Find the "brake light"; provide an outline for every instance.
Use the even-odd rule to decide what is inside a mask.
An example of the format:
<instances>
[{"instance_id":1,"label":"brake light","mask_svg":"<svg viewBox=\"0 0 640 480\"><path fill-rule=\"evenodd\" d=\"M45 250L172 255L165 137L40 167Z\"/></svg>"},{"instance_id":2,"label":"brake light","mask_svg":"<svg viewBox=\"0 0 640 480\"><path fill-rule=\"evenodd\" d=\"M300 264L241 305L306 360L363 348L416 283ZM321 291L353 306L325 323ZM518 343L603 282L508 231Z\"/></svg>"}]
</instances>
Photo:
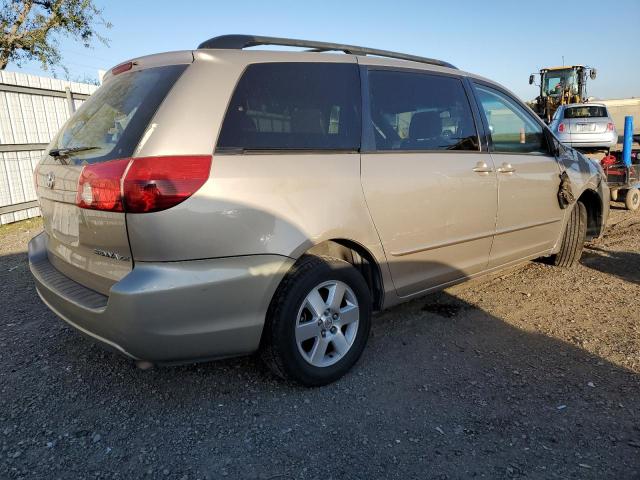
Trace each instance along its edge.
<instances>
[{"instance_id":1,"label":"brake light","mask_svg":"<svg viewBox=\"0 0 640 480\"><path fill-rule=\"evenodd\" d=\"M133 159L130 167L124 179L123 184L124 199L127 212L141 213L165 210L178 204L190 197L205 183L209 176L212 157L208 156L159 157L147 157Z\"/></svg>"},{"instance_id":2,"label":"brake light","mask_svg":"<svg viewBox=\"0 0 640 480\"><path fill-rule=\"evenodd\" d=\"M558 126L558 132L563 133L565 129L565 125L562 123L561 122Z\"/></svg>"},{"instance_id":3,"label":"brake light","mask_svg":"<svg viewBox=\"0 0 640 480\"><path fill-rule=\"evenodd\" d=\"M124 211L121 192L121 180L130 162L130 159L118 159L92 165L86 165L83 169L79 178L76 199L76 203L80 208L120 212Z\"/></svg>"},{"instance_id":4,"label":"brake light","mask_svg":"<svg viewBox=\"0 0 640 480\"><path fill-rule=\"evenodd\" d=\"M108 161L100 164L85 166L78 183L77 204L82 208L133 213L143 213L161 211L172 207L182 202L194 194L209 178L212 158L209 154L198 156L179 156L128 158Z\"/></svg>"},{"instance_id":5,"label":"brake light","mask_svg":"<svg viewBox=\"0 0 640 480\"><path fill-rule=\"evenodd\" d=\"M614 129L614 124L612 123L608 123L607 128L608 131L613 131Z\"/></svg>"},{"instance_id":6,"label":"brake light","mask_svg":"<svg viewBox=\"0 0 640 480\"><path fill-rule=\"evenodd\" d=\"M133 62L128 62L121 64L114 67L111 70L112 75L116 75L132 69L133 65Z\"/></svg>"}]
</instances>

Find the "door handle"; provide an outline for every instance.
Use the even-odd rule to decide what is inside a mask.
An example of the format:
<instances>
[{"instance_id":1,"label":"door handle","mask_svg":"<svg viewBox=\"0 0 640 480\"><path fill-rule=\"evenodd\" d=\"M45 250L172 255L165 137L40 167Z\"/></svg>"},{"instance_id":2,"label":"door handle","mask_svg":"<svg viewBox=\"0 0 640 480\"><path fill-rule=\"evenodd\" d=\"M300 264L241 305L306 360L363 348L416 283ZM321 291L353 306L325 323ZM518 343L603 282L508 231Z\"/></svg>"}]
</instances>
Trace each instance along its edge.
<instances>
[{"instance_id":1,"label":"door handle","mask_svg":"<svg viewBox=\"0 0 640 480\"><path fill-rule=\"evenodd\" d=\"M517 170L509 163L504 162L497 170L500 173L511 174L515 172Z\"/></svg>"},{"instance_id":2,"label":"door handle","mask_svg":"<svg viewBox=\"0 0 640 480\"><path fill-rule=\"evenodd\" d=\"M487 162L479 161L473 169L474 172L482 174L487 174L493 172L494 170L485 163Z\"/></svg>"}]
</instances>

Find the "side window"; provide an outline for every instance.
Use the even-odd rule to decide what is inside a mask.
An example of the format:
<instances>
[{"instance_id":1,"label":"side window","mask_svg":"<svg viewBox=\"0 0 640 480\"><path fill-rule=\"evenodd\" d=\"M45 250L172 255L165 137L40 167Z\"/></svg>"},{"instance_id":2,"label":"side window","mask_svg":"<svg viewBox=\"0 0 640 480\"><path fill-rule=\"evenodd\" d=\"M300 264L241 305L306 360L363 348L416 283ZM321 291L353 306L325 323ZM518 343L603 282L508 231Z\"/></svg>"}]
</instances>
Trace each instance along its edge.
<instances>
[{"instance_id":1,"label":"side window","mask_svg":"<svg viewBox=\"0 0 640 480\"><path fill-rule=\"evenodd\" d=\"M488 124L493 145L493 150L497 152L514 153L548 153L546 140L542 126L533 119L527 111L510 98L498 91L485 86L476 84L476 88L480 102Z\"/></svg>"},{"instance_id":2,"label":"side window","mask_svg":"<svg viewBox=\"0 0 640 480\"><path fill-rule=\"evenodd\" d=\"M234 92L227 110L218 142L217 149L278 150L357 150L360 146L361 131L360 96L360 84L357 66L353 64L319 63L263 63L250 65L245 71Z\"/></svg>"},{"instance_id":3,"label":"side window","mask_svg":"<svg viewBox=\"0 0 640 480\"><path fill-rule=\"evenodd\" d=\"M451 77L418 73L381 70L371 70L369 74L371 117L376 149L381 151L396 150L464 150L479 151L478 137L468 99L461 80Z\"/></svg>"}]
</instances>

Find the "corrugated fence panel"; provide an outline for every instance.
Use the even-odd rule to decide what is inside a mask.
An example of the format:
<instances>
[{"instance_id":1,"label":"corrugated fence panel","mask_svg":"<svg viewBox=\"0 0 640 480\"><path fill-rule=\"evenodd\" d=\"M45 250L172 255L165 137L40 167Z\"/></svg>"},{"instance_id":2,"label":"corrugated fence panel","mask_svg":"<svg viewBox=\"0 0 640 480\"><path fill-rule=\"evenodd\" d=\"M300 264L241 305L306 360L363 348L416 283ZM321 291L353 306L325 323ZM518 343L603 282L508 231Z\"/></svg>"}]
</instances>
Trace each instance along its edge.
<instances>
[{"instance_id":1,"label":"corrugated fence panel","mask_svg":"<svg viewBox=\"0 0 640 480\"><path fill-rule=\"evenodd\" d=\"M31 160L31 156L29 151L18 152L18 161L20 176L22 183L22 189L24 193L25 201L37 200L35 186L33 182L33 168Z\"/></svg>"},{"instance_id":2,"label":"corrugated fence panel","mask_svg":"<svg viewBox=\"0 0 640 480\"><path fill-rule=\"evenodd\" d=\"M43 96L33 96L32 101L34 112L35 122L38 135L38 139L36 143L48 143L52 137L47 120Z\"/></svg>"},{"instance_id":3,"label":"corrugated fence panel","mask_svg":"<svg viewBox=\"0 0 640 480\"><path fill-rule=\"evenodd\" d=\"M22 112L19 100L19 94L11 92L6 92L7 105L9 113L10 121L14 139L14 143L18 144L23 143L27 143L25 128Z\"/></svg>"},{"instance_id":4,"label":"corrugated fence panel","mask_svg":"<svg viewBox=\"0 0 640 480\"><path fill-rule=\"evenodd\" d=\"M59 128L58 123L55 106L54 98L50 97L43 97L44 107L46 120L48 125L48 129L50 133L50 136L53 136L54 132L57 132Z\"/></svg>"},{"instance_id":5,"label":"corrugated fence panel","mask_svg":"<svg viewBox=\"0 0 640 480\"><path fill-rule=\"evenodd\" d=\"M93 93L98 87L94 85L84 84L14 72L0 71L0 147L4 147L0 151L0 225L40 215L37 205L35 188L33 184L33 171L39 161L46 146L56 134L70 115L66 89L70 89L73 104L76 109L83 103L87 96Z\"/></svg>"},{"instance_id":6,"label":"corrugated fence panel","mask_svg":"<svg viewBox=\"0 0 640 480\"><path fill-rule=\"evenodd\" d=\"M35 187L33 183L33 171L41 157L43 150L29 150L31 151L10 152L0 153L0 207L35 201L36 197ZM0 224L4 224L40 215L39 207L30 207L21 210L0 215Z\"/></svg>"},{"instance_id":7,"label":"corrugated fence panel","mask_svg":"<svg viewBox=\"0 0 640 480\"><path fill-rule=\"evenodd\" d=\"M0 153L0 206L10 205L13 203L11 198L9 186L9 178L4 157L5 154Z\"/></svg>"},{"instance_id":8,"label":"corrugated fence panel","mask_svg":"<svg viewBox=\"0 0 640 480\"><path fill-rule=\"evenodd\" d=\"M11 125L11 120L5 92L0 91L0 144L15 144L13 133Z\"/></svg>"},{"instance_id":9,"label":"corrugated fence panel","mask_svg":"<svg viewBox=\"0 0 640 480\"><path fill-rule=\"evenodd\" d=\"M38 143L38 139L37 124L35 118L35 111L31 95L25 94L20 94L19 97L23 120L25 128L26 138L27 143Z\"/></svg>"},{"instance_id":10,"label":"corrugated fence panel","mask_svg":"<svg viewBox=\"0 0 640 480\"><path fill-rule=\"evenodd\" d=\"M57 97L53 99L55 104L56 113L58 125L58 130L62 127L69 115L68 107L66 99Z\"/></svg>"}]
</instances>

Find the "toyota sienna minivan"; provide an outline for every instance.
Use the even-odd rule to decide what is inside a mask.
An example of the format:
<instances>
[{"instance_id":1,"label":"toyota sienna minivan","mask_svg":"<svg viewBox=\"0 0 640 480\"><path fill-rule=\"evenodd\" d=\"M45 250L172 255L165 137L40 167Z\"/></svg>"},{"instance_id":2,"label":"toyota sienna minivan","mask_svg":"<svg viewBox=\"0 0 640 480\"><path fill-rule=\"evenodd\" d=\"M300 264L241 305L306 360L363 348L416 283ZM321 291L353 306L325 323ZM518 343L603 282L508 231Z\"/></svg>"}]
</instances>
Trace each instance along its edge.
<instances>
[{"instance_id":1,"label":"toyota sienna minivan","mask_svg":"<svg viewBox=\"0 0 640 480\"><path fill-rule=\"evenodd\" d=\"M559 267L576 264L585 241L601 235L608 213L609 192L597 164L559 142L534 113L502 86L438 60L347 45L231 34L206 41L196 49L140 57L118 65L107 74L101 87L73 114L49 146L34 174L45 230L30 241L29 261L39 295L53 312L81 332L137 361L172 364L259 353L277 375L310 386L330 383L346 373L360 357L367 341L373 312L468 279L542 256ZM303 47L305 51L245 50L267 44Z\"/></svg>"}]
</instances>

